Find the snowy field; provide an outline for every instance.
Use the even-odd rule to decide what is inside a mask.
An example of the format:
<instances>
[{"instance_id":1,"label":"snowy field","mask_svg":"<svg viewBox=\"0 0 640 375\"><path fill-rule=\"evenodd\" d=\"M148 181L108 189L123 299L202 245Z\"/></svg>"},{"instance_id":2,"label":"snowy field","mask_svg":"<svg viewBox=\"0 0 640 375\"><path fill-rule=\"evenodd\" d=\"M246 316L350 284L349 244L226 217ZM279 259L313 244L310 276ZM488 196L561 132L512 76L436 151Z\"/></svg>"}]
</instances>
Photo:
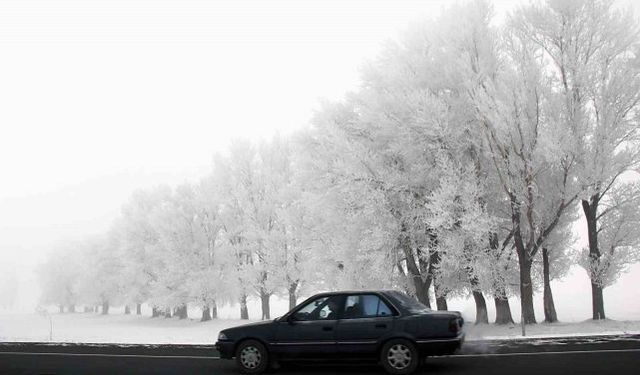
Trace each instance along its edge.
<instances>
[{"instance_id":1,"label":"snowy field","mask_svg":"<svg viewBox=\"0 0 640 375\"><path fill-rule=\"evenodd\" d=\"M207 322L200 322L196 319L180 320L176 318L151 318L147 316L123 315L108 315L77 313L75 314L52 314L48 317L36 314L12 314L0 315L0 341L75 342L108 343L190 344L211 344L216 341L218 333L221 329L248 322L239 320L227 319L214 320ZM50 333L50 316L52 325L51 340L49 339Z\"/></svg>"},{"instance_id":2,"label":"snowy field","mask_svg":"<svg viewBox=\"0 0 640 375\"><path fill-rule=\"evenodd\" d=\"M207 322L200 322L196 319L179 320L175 318L150 318L146 316L124 315L116 314L105 316L87 313L78 313L74 314L52 314L48 317L35 314L0 314L0 341L29 341L46 342L50 341L50 316L52 325L51 341L56 342L128 343L171 344L210 344L215 343L219 330L248 322L235 319L220 319ZM608 320L600 322L588 321L576 323L539 324L527 326L527 335L537 337L640 333L640 321L623 321ZM519 325L497 326L492 324L477 326L470 324L466 326L468 339L518 338L521 333Z\"/></svg>"},{"instance_id":3,"label":"snowy field","mask_svg":"<svg viewBox=\"0 0 640 375\"><path fill-rule=\"evenodd\" d=\"M220 319L203 323L199 322L200 310L194 308L189 311L189 319L185 320L158 318L150 319L151 309L143 304L142 316L124 315L122 307L112 307L108 316L88 313L62 314L55 313L55 307L51 307L52 341L61 342L130 343L143 343L210 344L216 341L219 330L248 322L239 320L238 306L220 306L218 312ZM628 274L623 275L618 283L605 290L606 309L610 320L595 322L588 319L591 315L590 289L587 278L583 270L575 268L561 281L552 282L560 323L550 324L543 323L527 326L527 336L566 336L604 334L640 333L640 289L636 287L640 273L640 265L634 265ZM49 341L50 329L49 318L31 312L27 309L12 312L0 310L0 341ZM519 325L501 326L492 325L476 326L472 323L475 316L475 306L471 298L452 298L449 302L449 309L461 312L466 321L471 323L466 326L468 339L520 337L521 329ZM271 307L271 317L277 317L287 312L288 304L286 300L273 296ZM260 317L260 305L258 299L249 299L248 304L251 321L257 321ZM538 321L543 320L542 297L539 293L533 297ZM518 322L520 313L518 298L510 298L511 308L514 319ZM492 300L486 300L490 320L494 319L495 315Z\"/></svg>"},{"instance_id":4,"label":"snowy field","mask_svg":"<svg viewBox=\"0 0 640 375\"><path fill-rule=\"evenodd\" d=\"M590 319L583 322L578 322L564 323L560 322L551 324L546 323L542 323L526 326L526 337L553 337L576 336L593 335L614 334L618 335L623 334L640 334L640 321L620 321L614 320L594 321ZM519 324L502 326L493 324L485 325L474 325L472 324L466 327L468 340L481 339L522 338L521 331L521 327Z\"/></svg>"}]
</instances>

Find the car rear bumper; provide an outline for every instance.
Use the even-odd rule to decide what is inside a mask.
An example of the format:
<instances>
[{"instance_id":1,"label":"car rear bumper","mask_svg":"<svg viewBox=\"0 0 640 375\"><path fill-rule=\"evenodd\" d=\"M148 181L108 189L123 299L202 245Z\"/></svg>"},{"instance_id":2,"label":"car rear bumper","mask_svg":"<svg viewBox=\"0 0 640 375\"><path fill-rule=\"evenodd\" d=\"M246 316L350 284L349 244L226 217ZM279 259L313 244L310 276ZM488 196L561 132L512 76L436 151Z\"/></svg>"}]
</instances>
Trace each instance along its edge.
<instances>
[{"instance_id":1,"label":"car rear bumper","mask_svg":"<svg viewBox=\"0 0 640 375\"><path fill-rule=\"evenodd\" d=\"M216 350L220 353L220 357L224 359L229 359L233 358L233 355L234 343L230 341L218 341L215 345Z\"/></svg>"},{"instance_id":2,"label":"car rear bumper","mask_svg":"<svg viewBox=\"0 0 640 375\"><path fill-rule=\"evenodd\" d=\"M422 354L429 355L448 355L453 353L459 349L463 345L465 334L462 332L457 335L457 336L449 338L427 339L420 340L416 340L417 345L419 350Z\"/></svg>"}]
</instances>

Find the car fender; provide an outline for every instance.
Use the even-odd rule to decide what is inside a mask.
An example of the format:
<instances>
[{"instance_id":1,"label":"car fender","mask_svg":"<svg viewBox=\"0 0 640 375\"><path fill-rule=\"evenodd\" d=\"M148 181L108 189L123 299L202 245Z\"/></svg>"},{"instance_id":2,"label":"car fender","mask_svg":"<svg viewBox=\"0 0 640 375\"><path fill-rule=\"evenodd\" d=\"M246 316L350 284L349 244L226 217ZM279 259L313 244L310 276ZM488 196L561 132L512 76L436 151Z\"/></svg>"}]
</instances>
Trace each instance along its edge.
<instances>
[{"instance_id":1,"label":"car fender","mask_svg":"<svg viewBox=\"0 0 640 375\"><path fill-rule=\"evenodd\" d=\"M264 339L260 337L256 336L244 336L236 341L234 344L233 349L234 356L237 349L240 344L245 341L250 340L254 340L259 342L264 345L270 355L271 353L271 345Z\"/></svg>"},{"instance_id":2,"label":"car fender","mask_svg":"<svg viewBox=\"0 0 640 375\"><path fill-rule=\"evenodd\" d=\"M410 341L414 344L416 344L416 337L406 332L391 332L379 338L376 347L376 351L380 351L386 342L393 339L406 339Z\"/></svg>"}]
</instances>

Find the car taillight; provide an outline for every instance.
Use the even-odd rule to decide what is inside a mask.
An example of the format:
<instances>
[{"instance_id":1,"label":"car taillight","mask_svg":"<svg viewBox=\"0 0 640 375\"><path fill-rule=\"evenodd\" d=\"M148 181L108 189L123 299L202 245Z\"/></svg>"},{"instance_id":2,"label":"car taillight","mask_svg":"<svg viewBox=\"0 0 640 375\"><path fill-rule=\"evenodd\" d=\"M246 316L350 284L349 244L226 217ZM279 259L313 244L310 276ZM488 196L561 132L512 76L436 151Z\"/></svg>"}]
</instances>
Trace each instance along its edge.
<instances>
[{"instance_id":1,"label":"car taillight","mask_svg":"<svg viewBox=\"0 0 640 375\"><path fill-rule=\"evenodd\" d=\"M460 322L458 318L451 318L449 322L449 330L454 333L456 333L460 330L461 326Z\"/></svg>"}]
</instances>

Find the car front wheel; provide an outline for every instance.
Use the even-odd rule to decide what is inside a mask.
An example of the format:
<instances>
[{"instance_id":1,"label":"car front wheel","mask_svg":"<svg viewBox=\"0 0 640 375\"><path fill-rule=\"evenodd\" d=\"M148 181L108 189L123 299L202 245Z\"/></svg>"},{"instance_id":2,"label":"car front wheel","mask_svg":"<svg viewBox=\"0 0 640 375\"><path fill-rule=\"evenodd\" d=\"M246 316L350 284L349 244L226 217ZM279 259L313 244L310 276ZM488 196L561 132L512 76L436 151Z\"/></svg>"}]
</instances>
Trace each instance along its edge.
<instances>
[{"instance_id":1,"label":"car front wheel","mask_svg":"<svg viewBox=\"0 0 640 375\"><path fill-rule=\"evenodd\" d=\"M236 351L235 355L236 359L236 363L241 372L247 374L259 374L265 371L268 365L268 353L264 345L258 341L254 340L247 340L242 342L241 342Z\"/></svg>"},{"instance_id":2,"label":"car front wheel","mask_svg":"<svg viewBox=\"0 0 640 375\"><path fill-rule=\"evenodd\" d=\"M386 371L391 374L403 375L413 373L417 368L420 361L420 356L414 344L408 340L404 339L392 339L383 346L380 359L383 366Z\"/></svg>"}]
</instances>

